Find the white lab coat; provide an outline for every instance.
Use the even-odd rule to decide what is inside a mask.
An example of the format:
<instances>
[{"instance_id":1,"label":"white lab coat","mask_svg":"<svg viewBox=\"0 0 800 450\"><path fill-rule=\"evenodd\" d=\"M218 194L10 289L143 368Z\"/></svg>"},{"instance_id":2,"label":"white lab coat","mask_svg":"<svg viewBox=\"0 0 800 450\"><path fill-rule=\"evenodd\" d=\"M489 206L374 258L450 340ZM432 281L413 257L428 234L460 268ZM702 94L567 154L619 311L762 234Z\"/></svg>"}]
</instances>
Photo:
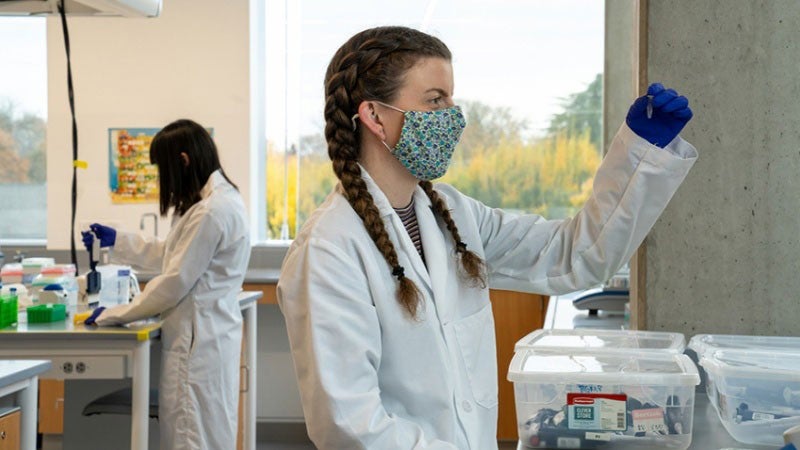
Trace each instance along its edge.
<instances>
[{"instance_id":1,"label":"white lab coat","mask_svg":"<svg viewBox=\"0 0 800 450\"><path fill-rule=\"evenodd\" d=\"M160 447L165 450L200 449L234 449L236 444L239 380L239 359L242 335L242 318L237 298L243 282L250 254L248 222L241 196L218 171L212 174L201 192L201 200L180 217L176 217L165 241L146 240L137 234L118 232L112 255L112 261L159 273L130 304L121 305L105 310L96 321L100 325L110 325L129 322L161 314L162 357L159 390Z\"/></svg>"},{"instance_id":2,"label":"white lab coat","mask_svg":"<svg viewBox=\"0 0 800 450\"><path fill-rule=\"evenodd\" d=\"M365 181L397 250L400 263L421 291L425 301L418 321L411 320L396 299L396 279L359 218L337 188L307 222L285 258L278 286L278 300L286 322L309 435L319 449L463 449L483 450L496 448L497 398L497 372L494 325L488 289L471 287L461 279L451 236L442 221L433 215L428 198L419 186L413 196L427 267L422 262L400 219L373 180L364 172ZM692 146L679 137L663 150L647 143L623 124L595 177L593 195L572 220L547 220L535 215L517 215L488 207L443 183L434 187L447 203L465 244L487 262L490 287L555 295L593 286L610 278L638 247L694 163L697 153Z\"/></svg>"}]
</instances>

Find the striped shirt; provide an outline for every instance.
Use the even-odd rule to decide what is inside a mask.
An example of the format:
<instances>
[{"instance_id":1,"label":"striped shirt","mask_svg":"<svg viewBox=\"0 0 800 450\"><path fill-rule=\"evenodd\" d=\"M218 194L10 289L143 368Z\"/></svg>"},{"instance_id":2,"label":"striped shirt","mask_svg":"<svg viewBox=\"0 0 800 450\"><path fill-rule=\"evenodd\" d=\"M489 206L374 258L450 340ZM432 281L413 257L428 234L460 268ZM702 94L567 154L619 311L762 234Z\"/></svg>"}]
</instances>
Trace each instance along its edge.
<instances>
[{"instance_id":1,"label":"striped shirt","mask_svg":"<svg viewBox=\"0 0 800 450\"><path fill-rule=\"evenodd\" d=\"M417 218L415 212L413 198L407 207L399 208L394 208L396 212L399 216L423 262L425 264L425 260Z\"/></svg>"}]
</instances>

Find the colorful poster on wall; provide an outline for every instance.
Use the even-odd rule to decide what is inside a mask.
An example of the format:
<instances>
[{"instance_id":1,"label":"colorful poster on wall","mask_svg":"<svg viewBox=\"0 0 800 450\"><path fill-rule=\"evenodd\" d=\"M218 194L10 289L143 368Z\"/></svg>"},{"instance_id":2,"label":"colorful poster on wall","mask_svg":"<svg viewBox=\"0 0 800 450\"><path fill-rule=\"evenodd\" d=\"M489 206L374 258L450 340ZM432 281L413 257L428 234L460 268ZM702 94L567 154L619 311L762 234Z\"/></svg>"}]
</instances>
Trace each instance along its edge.
<instances>
[{"instance_id":1,"label":"colorful poster on wall","mask_svg":"<svg viewBox=\"0 0 800 450\"><path fill-rule=\"evenodd\" d=\"M159 199L158 186L158 174L157 167L150 163L149 151L151 142L154 136L159 130L158 128L109 128L109 180L112 203L157 203Z\"/></svg>"}]
</instances>

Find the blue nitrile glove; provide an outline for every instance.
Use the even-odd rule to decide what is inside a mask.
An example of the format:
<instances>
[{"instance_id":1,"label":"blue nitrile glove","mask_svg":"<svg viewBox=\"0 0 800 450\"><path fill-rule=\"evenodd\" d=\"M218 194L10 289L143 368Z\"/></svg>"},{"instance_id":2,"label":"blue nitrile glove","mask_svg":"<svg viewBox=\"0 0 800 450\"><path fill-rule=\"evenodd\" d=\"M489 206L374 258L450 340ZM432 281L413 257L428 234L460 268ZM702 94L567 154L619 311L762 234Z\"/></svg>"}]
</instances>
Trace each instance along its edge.
<instances>
[{"instance_id":1,"label":"blue nitrile glove","mask_svg":"<svg viewBox=\"0 0 800 450\"><path fill-rule=\"evenodd\" d=\"M91 251L92 245L94 241L94 235L92 232L88 231L82 231L81 234L83 243L87 251Z\"/></svg>"},{"instance_id":2,"label":"blue nitrile glove","mask_svg":"<svg viewBox=\"0 0 800 450\"><path fill-rule=\"evenodd\" d=\"M84 322L85 325L95 325L95 321L106 308L104 307L98 307L93 310L93 311L90 317L87 318Z\"/></svg>"},{"instance_id":3,"label":"blue nitrile glove","mask_svg":"<svg viewBox=\"0 0 800 450\"><path fill-rule=\"evenodd\" d=\"M100 241L100 247L110 247L115 244L116 234L116 229L96 223L90 224L90 228L98 238Z\"/></svg>"},{"instance_id":4,"label":"blue nitrile glove","mask_svg":"<svg viewBox=\"0 0 800 450\"><path fill-rule=\"evenodd\" d=\"M662 148L669 144L680 132L693 115L692 111L688 106L688 98L679 95L672 89L665 89L663 85L659 83L650 84L646 95L636 99L630 108L626 118L627 125L639 136L651 143ZM649 100L648 96L652 96L652 115L649 119L647 113Z\"/></svg>"}]
</instances>

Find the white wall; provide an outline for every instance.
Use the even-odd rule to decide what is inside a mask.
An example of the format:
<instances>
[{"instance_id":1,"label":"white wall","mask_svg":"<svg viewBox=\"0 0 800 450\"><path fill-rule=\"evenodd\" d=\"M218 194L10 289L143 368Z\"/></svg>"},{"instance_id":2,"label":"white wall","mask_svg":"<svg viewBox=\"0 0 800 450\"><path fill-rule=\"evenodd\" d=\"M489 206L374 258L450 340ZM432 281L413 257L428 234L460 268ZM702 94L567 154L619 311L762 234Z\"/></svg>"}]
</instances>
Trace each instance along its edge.
<instances>
[{"instance_id":1,"label":"white wall","mask_svg":"<svg viewBox=\"0 0 800 450\"><path fill-rule=\"evenodd\" d=\"M157 204L112 204L109 193L108 154L108 128L126 127L159 128L178 118L189 118L213 129L223 167L242 192L246 202L250 203L251 175L258 173L251 168L251 131L250 21L248 0L164 0L162 15L155 19L138 18L68 17L79 141L79 159L89 162L88 170L78 170L78 204L76 228L82 223L97 221L116 222L123 229L138 231L140 214L159 211ZM66 60L61 25L58 16L48 19L48 95L47 161L48 249L69 249L70 195L72 171L71 122L67 94ZM159 225L159 234L164 238L170 224L164 219ZM152 223L147 222L147 233L152 232Z\"/></svg>"}]
</instances>

